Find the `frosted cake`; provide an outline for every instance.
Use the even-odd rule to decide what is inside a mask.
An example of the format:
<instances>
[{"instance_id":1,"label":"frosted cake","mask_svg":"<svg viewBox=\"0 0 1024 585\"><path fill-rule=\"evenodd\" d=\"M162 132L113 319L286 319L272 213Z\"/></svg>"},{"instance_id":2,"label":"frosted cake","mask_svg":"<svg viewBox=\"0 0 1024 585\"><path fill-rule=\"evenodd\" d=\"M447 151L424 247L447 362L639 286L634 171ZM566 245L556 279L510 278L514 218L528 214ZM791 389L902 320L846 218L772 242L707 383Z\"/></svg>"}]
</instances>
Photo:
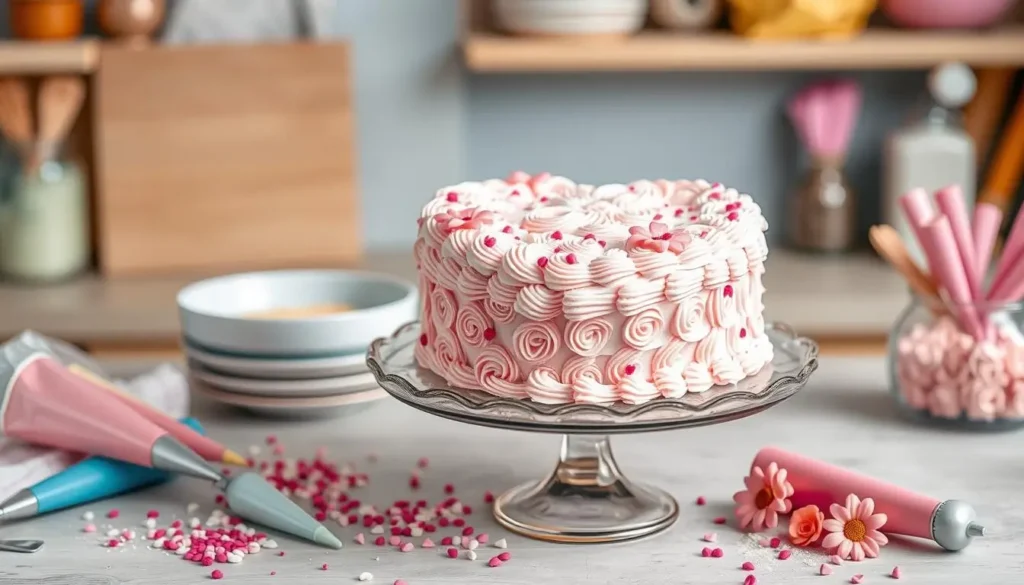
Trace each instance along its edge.
<instances>
[{"instance_id":1,"label":"frosted cake","mask_svg":"<svg viewBox=\"0 0 1024 585\"><path fill-rule=\"evenodd\" d=\"M762 277L767 254L766 223L757 204L747 195L708 181L638 181L630 184L582 185L560 176L515 174L504 180L468 182L441 189L422 211L414 250L419 276L422 333L414 349L417 361L457 387L482 390L496 396L548 403L643 403L660 397L673 398L735 382L758 372L772 360L773 348L765 333Z\"/></svg>"}]
</instances>

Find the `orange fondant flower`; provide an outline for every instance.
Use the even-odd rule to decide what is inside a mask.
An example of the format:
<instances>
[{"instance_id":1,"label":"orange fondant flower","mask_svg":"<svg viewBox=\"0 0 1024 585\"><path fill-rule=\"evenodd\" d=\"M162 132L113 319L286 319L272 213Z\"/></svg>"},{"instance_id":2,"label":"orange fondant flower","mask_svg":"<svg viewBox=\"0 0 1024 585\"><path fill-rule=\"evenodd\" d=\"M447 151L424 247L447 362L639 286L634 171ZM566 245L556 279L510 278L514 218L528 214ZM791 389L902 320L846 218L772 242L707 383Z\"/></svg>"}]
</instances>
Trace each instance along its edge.
<instances>
[{"instance_id":1,"label":"orange fondant flower","mask_svg":"<svg viewBox=\"0 0 1024 585\"><path fill-rule=\"evenodd\" d=\"M814 505L808 505L793 512L789 526L789 533L792 543L797 546L807 547L813 545L819 538L823 529L824 517L824 513L820 511L818 507Z\"/></svg>"}]
</instances>

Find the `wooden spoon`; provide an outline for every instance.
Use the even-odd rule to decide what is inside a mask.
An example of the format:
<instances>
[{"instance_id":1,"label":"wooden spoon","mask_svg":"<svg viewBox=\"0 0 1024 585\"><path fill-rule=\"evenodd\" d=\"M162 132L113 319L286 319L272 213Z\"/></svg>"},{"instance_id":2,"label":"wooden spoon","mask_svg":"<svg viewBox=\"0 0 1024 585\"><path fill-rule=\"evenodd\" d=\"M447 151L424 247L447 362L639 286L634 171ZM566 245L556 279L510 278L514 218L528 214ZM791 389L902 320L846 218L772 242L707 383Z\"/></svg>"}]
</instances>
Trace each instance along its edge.
<instances>
[{"instance_id":1,"label":"wooden spoon","mask_svg":"<svg viewBox=\"0 0 1024 585\"><path fill-rule=\"evenodd\" d=\"M899 234L891 225L877 225L870 228L869 233L869 239L874 249L895 269L903 276L912 290L924 299L935 299L939 297L938 288L934 280L917 265L910 256Z\"/></svg>"}]
</instances>

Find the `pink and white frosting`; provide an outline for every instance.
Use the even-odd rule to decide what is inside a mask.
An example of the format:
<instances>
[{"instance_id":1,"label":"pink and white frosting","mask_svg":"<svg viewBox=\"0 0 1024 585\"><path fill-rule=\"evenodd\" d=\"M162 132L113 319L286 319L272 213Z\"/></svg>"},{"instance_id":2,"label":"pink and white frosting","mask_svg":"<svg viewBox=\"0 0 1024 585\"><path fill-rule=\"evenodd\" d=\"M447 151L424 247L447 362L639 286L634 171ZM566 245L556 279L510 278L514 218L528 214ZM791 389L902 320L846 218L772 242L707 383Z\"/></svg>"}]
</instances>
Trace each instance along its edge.
<instances>
[{"instance_id":1,"label":"pink and white frosting","mask_svg":"<svg viewBox=\"0 0 1024 585\"><path fill-rule=\"evenodd\" d=\"M940 418L990 422L1000 419L1024 419L1024 345L1018 335L1010 335L1001 329L992 339L978 340L961 330L952 318L943 317L930 324L918 324L897 341L895 358L896 374L900 394L908 406Z\"/></svg>"},{"instance_id":2,"label":"pink and white frosting","mask_svg":"<svg viewBox=\"0 0 1024 585\"><path fill-rule=\"evenodd\" d=\"M483 390L497 396L547 403L641 403L660 398L672 399L736 382L759 371L772 361L772 347L764 331L761 276L768 251L763 232L768 228L756 203L747 195L704 181L646 181L598 186L580 185L564 177L515 173L506 180L467 182L441 189L422 210L414 253L420 275L422 334L414 352L417 360L456 386ZM964 356L981 374L992 375L982 357ZM1024 405L1024 391L1006 397L1004 405ZM994 409L991 397L977 397L978 412Z\"/></svg>"}]
</instances>

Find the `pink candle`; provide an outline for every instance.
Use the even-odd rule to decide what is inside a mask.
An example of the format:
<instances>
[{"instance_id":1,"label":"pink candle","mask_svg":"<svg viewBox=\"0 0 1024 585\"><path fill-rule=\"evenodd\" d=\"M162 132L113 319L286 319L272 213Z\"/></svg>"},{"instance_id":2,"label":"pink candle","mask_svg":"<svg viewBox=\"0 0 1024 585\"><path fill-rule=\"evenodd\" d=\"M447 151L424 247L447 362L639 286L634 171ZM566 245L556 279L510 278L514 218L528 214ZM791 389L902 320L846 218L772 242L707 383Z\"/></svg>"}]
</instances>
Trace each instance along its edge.
<instances>
[{"instance_id":1,"label":"pink candle","mask_svg":"<svg viewBox=\"0 0 1024 585\"><path fill-rule=\"evenodd\" d=\"M965 503L954 500L943 501L833 465L774 447L766 447L758 452L752 464L765 470L772 461L787 471L787 479L792 485L795 492L791 499L794 510L807 505L815 505L827 513L832 503L842 503L851 492L861 498L873 498L876 512L887 514L887 521L881 529L884 533L904 535L932 540L948 550L960 550L968 545L972 537L984 535L984 528L976 523L974 511Z\"/></svg>"}]
</instances>

